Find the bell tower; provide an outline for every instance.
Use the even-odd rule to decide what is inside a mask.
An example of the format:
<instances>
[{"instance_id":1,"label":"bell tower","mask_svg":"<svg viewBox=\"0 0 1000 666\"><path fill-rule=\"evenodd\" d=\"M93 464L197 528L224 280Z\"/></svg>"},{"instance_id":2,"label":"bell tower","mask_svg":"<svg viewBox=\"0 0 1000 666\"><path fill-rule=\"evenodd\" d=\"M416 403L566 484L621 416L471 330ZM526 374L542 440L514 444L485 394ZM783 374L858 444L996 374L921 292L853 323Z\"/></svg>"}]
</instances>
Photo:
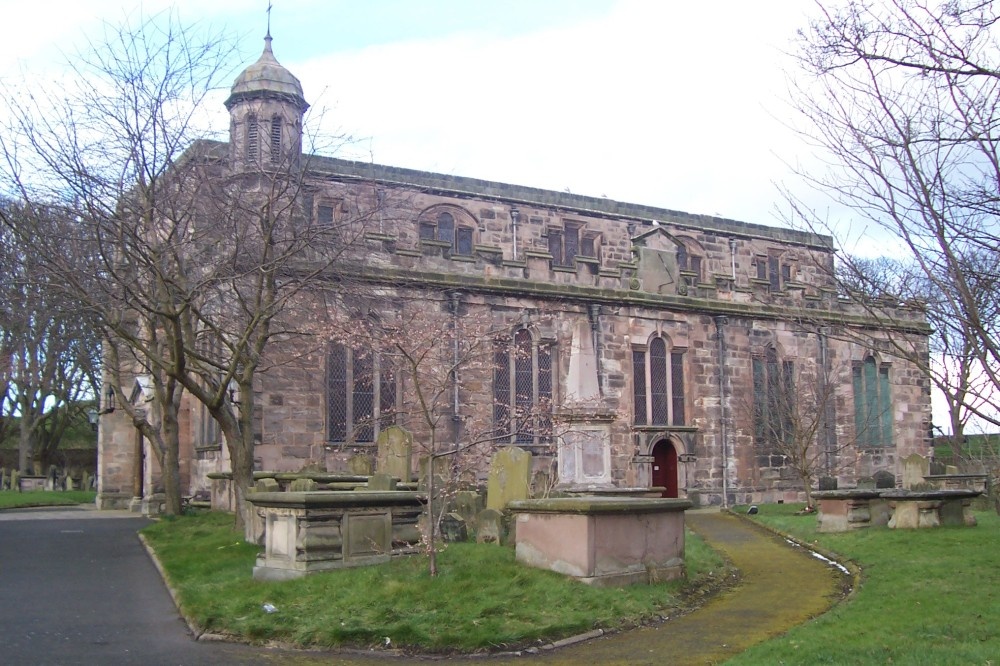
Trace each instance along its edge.
<instances>
[{"instance_id":1,"label":"bell tower","mask_svg":"<svg viewBox=\"0 0 1000 666\"><path fill-rule=\"evenodd\" d=\"M234 168L272 170L293 168L299 165L302 147L303 116L309 105L305 100L300 81L276 60L271 47L272 38L268 28L263 52L257 61L245 69L235 80L225 105L230 114L230 157Z\"/></svg>"}]
</instances>

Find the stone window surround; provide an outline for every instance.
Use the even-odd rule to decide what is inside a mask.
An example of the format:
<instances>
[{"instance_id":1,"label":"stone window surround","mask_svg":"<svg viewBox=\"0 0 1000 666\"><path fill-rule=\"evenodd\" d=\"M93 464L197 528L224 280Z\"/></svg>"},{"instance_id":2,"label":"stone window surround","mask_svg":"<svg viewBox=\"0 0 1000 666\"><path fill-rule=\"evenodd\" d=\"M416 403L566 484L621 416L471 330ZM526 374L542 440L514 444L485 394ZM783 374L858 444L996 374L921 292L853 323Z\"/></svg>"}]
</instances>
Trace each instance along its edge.
<instances>
[{"instance_id":1,"label":"stone window surround","mask_svg":"<svg viewBox=\"0 0 1000 666\"><path fill-rule=\"evenodd\" d=\"M524 374L525 369L530 366L531 393L526 404L531 411L535 411L544 399L549 403L533 418L541 421L538 433L514 432L499 438L498 443L508 443L522 447L545 446L552 442L552 417L555 400L555 371L559 364L554 341L543 338L528 326L518 326L509 337L498 338L494 343L493 358L494 365L492 394L494 401L493 424L499 436L509 431L509 421L513 418L512 414L518 407L519 396L518 373ZM530 347L530 356L516 353L515 345L526 342Z\"/></svg>"},{"instance_id":2,"label":"stone window surround","mask_svg":"<svg viewBox=\"0 0 1000 666\"><path fill-rule=\"evenodd\" d=\"M633 380L633 427L654 427L685 426L685 410L683 368L687 348L674 345L670 337L663 332L656 332L649 336L645 344L634 344L631 347ZM659 371L654 375L654 361L650 352L653 348L658 346L658 341L663 343L665 365L661 377ZM662 403L653 396L654 379L656 387L662 385ZM666 417L658 420L658 414ZM640 373L638 365L642 366Z\"/></svg>"}]
</instances>

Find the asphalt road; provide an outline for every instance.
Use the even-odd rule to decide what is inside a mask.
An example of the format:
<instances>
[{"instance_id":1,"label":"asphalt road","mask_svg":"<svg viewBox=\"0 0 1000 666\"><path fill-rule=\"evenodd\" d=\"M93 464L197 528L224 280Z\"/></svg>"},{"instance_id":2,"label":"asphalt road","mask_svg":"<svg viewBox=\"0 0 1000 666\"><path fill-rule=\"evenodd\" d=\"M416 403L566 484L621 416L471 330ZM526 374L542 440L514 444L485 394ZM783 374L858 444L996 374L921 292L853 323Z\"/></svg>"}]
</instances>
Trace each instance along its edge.
<instances>
[{"instance_id":1,"label":"asphalt road","mask_svg":"<svg viewBox=\"0 0 1000 666\"><path fill-rule=\"evenodd\" d=\"M194 641L177 612L162 581L138 539L136 531L149 521L123 512L99 512L82 508L0 511L0 663L23 665L166 665L273 664L283 660L267 652L239 645Z\"/></svg>"}]
</instances>

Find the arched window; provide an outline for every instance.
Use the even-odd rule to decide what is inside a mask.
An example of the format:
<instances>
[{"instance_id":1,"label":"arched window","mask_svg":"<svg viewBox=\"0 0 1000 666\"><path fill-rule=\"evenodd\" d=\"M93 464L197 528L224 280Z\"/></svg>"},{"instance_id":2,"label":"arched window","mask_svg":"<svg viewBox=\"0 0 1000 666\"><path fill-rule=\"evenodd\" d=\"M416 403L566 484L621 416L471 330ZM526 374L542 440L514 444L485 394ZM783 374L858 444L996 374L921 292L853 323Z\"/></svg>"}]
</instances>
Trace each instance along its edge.
<instances>
[{"instance_id":1,"label":"arched window","mask_svg":"<svg viewBox=\"0 0 1000 666\"><path fill-rule=\"evenodd\" d=\"M389 356L375 351L355 349L335 342L330 348L327 360L327 407L328 441L339 443L373 443L377 438L379 431L395 423L398 389L398 377Z\"/></svg>"},{"instance_id":2,"label":"arched window","mask_svg":"<svg viewBox=\"0 0 1000 666\"><path fill-rule=\"evenodd\" d=\"M792 361L779 362L777 351L773 346L768 346L762 355L755 355L752 359L753 399L753 411L755 442L759 453L765 456L772 454L779 455L774 461L768 461L769 466L783 466L783 453L792 442L794 435L794 424L798 411L796 400L794 382L794 365Z\"/></svg>"},{"instance_id":3,"label":"arched window","mask_svg":"<svg viewBox=\"0 0 1000 666\"><path fill-rule=\"evenodd\" d=\"M518 329L510 339L498 339L494 344L494 426L501 441L527 445L551 442L552 384L552 355L547 345L538 344L527 329Z\"/></svg>"},{"instance_id":4,"label":"arched window","mask_svg":"<svg viewBox=\"0 0 1000 666\"><path fill-rule=\"evenodd\" d=\"M856 439L859 446L884 447L892 446L892 409L889 379L889 365L879 364L873 356L869 355L860 363L855 363L852 368L852 374L854 398Z\"/></svg>"},{"instance_id":5,"label":"arched window","mask_svg":"<svg viewBox=\"0 0 1000 666\"><path fill-rule=\"evenodd\" d=\"M632 355L633 364L634 416L634 424L654 426L685 425L685 415L683 359L683 351L670 348L666 339L661 336L654 336L646 347L634 347Z\"/></svg>"},{"instance_id":6,"label":"arched window","mask_svg":"<svg viewBox=\"0 0 1000 666\"><path fill-rule=\"evenodd\" d=\"M450 244L450 254L461 256L471 256L473 252L473 230L471 226L456 223L455 216L448 212L441 212L434 218L421 221L419 227L419 240L439 241Z\"/></svg>"}]
</instances>

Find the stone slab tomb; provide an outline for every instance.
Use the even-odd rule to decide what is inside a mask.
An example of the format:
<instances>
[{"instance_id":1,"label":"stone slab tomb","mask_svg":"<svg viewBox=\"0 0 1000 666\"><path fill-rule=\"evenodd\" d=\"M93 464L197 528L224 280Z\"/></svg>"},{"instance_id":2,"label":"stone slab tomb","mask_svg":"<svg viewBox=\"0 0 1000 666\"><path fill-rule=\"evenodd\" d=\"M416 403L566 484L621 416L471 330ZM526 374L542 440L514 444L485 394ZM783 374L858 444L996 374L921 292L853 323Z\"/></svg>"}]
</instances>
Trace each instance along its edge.
<instances>
[{"instance_id":1,"label":"stone slab tomb","mask_svg":"<svg viewBox=\"0 0 1000 666\"><path fill-rule=\"evenodd\" d=\"M693 504L688 500L598 496L573 497L512 501L507 508L514 514L516 558L519 562L569 575L585 583L600 586L621 586L636 583L650 583L674 579L684 575L684 511Z\"/></svg>"},{"instance_id":2,"label":"stone slab tomb","mask_svg":"<svg viewBox=\"0 0 1000 666\"><path fill-rule=\"evenodd\" d=\"M394 556L416 553L420 537L418 522L424 506L424 498L415 492L341 491L314 491L310 492L259 492L249 494L248 501L262 514L265 525L264 552L258 557L253 575L256 580L285 580L320 571L382 563Z\"/></svg>"}]
</instances>

